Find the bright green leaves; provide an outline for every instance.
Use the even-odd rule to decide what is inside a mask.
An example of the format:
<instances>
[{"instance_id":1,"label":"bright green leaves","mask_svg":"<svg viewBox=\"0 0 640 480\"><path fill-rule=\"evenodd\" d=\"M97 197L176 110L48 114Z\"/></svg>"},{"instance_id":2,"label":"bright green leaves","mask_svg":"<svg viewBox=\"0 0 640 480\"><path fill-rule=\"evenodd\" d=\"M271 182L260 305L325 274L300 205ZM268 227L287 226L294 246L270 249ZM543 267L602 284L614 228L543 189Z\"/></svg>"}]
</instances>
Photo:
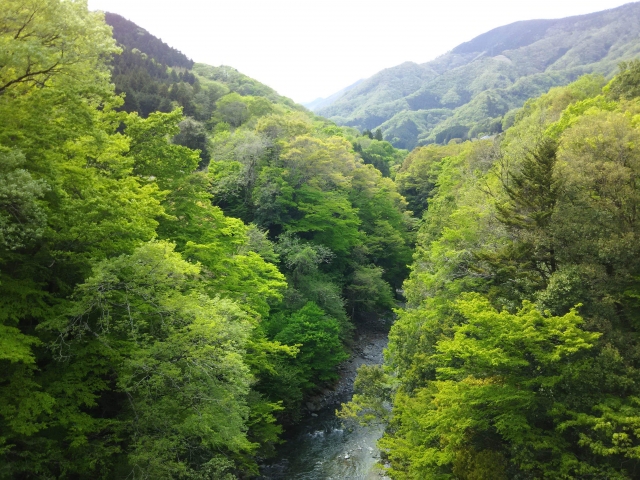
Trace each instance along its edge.
<instances>
[{"instance_id":1,"label":"bright green leaves","mask_svg":"<svg viewBox=\"0 0 640 480\"><path fill-rule=\"evenodd\" d=\"M171 295L180 295L187 285L188 280L200 272L200 268L196 265L185 262L179 254L174 251L174 246L165 242L150 242L138 248L133 256L125 255L100 263L94 268L93 273L78 289L79 300L76 307L77 313L73 322L69 324L66 330L70 334L87 330L100 334L104 331L110 331L115 335L140 341L149 336L162 336L163 328L171 328L171 322L163 317L170 314Z\"/></svg>"},{"instance_id":2,"label":"bright green leaves","mask_svg":"<svg viewBox=\"0 0 640 480\"><path fill-rule=\"evenodd\" d=\"M103 22L100 13L87 12L86 3L79 1L68 1L62 2L55 0L21 2L9 0L3 5L3 27L0 36L0 95L19 95L28 93L34 89L52 85L83 84L86 89L97 78L108 79L108 70L103 61L110 54L117 52L108 27Z\"/></svg>"},{"instance_id":3,"label":"bright green leaves","mask_svg":"<svg viewBox=\"0 0 640 480\"><path fill-rule=\"evenodd\" d=\"M591 450L596 456L610 457L615 456L630 459L640 459L640 436L640 399L634 395L627 398L609 398L593 407L591 414L570 412L572 419L564 422L560 427L561 430L578 429L581 433L579 443Z\"/></svg>"},{"instance_id":4,"label":"bright green leaves","mask_svg":"<svg viewBox=\"0 0 640 480\"><path fill-rule=\"evenodd\" d=\"M344 255L352 248L359 243L359 235L358 228L360 221L355 210L345 196L332 192L324 192L310 187L304 186L295 193L298 200L297 209L301 213L301 218L290 222L286 227L288 231L298 233L308 233L314 241L327 247L336 253Z\"/></svg>"},{"instance_id":5,"label":"bright green leaves","mask_svg":"<svg viewBox=\"0 0 640 480\"><path fill-rule=\"evenodd\" d=\"M323 381L334 380L338 377L334 369L342 361L348 357L344 350L340 338L341 329L337 320L326 315L324 311L310 301L302 308L290 316L282 329L275 334L274 339L288 345L299 345L300 351L296 358L305 386L309 387Z\"/></svg>"},{"instance_id":6,"label":"bright green leaves","mask_svg":"<svg viewBox=\"0 0 640 480\"><path fill-rule=\"evenodd\" d=\"M408 214L394 184L354 154L347 129L331 126L267 88L227 68L198 68L200 75L170 69L132 50L114 64L115 84L138 79L145 90L134 88L124 107L129 112L139 108L146 117L115 111L124 101L115 95L106 61L117 49L99 13L89 13L83 0L8 1L3 11L4 22L0 37L0 300L0 450L3 478L37 475L54 478L71 477L229 478L256 473L255 456L271 454L282 430L277 421L297 418L305 394L336 379L336 366L347 357L343 345L350 331L344 296L348 295L351 315L389 314L394 302L389 282L398 288L408 259ZM382 169L398 162L404 154L377 139L367 153ZM126 68L155 69L154 75L140 79ZM168 114L170 99L198 120L184 119L179 108Z\"/></svg>"},{"instance_id":7,"label":"bright green leaves","mask_svg":"<svg viewBox=\"0 0 640 480\"><path fill-rule=\"evenodd\" d=\"M387 177L395 175L395 171L402 163L408 152L405 150L397 150L388 142L382 140L382 135L379 128L376 132L376 139L374 140L367 138L358 138L354 146L354 150L360 154L365 164L371 164L382 173L383 176Z\"/></svg>"},{"instance_id":8,"label":"bright green leaves","mask_svg":"<svg viewBox=\"0 0 640 480\"><path fill-rule=\"evenodd\" d=\"M390 377L386 375L381 365L368 365L364 364L358 370L356 379L354 383L354 394L352 399L346 404L342 404L342 409L337 413L339 417L346 419L352 419L357 420L360 425L371 425L377 423L385 423L389 421L390 407L392 399L392 393L393 389L391 384Z\"/></svg>"},{"instance_id":9,"label":"bright green leaves","mask_svg":"<svg viewBox=\"0 0 640 480\"><path fill-rule=\"evenodd\" d=\"M411 154L395 178L413 202L426 208L410 278L404 285L409 303L392 328L387 356L388 368L378 385L397 384L388 434L381 441L391 460L393 478L633 478L638 467L638 383L639 375L636 289L639 276L638 249L638 101L601 94L602 78L586 77L565 88L555 89L525 106L504 136L492 144L479 142L443 147L425 147ZM365 417L379 410L379 395L373 391L348 406L352 414ZM631 91L634 73L629 69L625 87Z\"/></svg>"},{"instance_id":10,"label":"bright green leaves","mask_svg":"<svg viewBox=\"0 0 640 480\"><path fill-rule=\"evenodd\" d=\"M592 346L600 334L586 332L580 328L583 321L575 310L561 317L548 317L539 312L532 303L526 303L515 315L506 311L496 312L487 300L475 294L467 294L457 303L456 308L466 320L459 326L454 328L453 338L438 342L436 361L442 365L437 371L439 379L456 378L463 378L470 375L476 377L489 377L506 375L517 382L522 381L524 387L530 380L551 387L554 386L543 380L546 374L551 372L568 357Z\"/></svg>"},{"instance_id":11,"label":"bright green leaves","mask_svg":"<svg viewBox=\"0 0 640 480\"><path fill-rule=\"evenodd\" d=\"M198 153L183 146L169 143L169 139L180 132L179 122L183 119L181 110L177 109L168 114L153 113L146 119L142 119L135 115L129 116L126 132L131 139L131 144L129 154L134 160L134 173L144 179L155 180L162 189L171 188L175 189L177 182L182 178L192 173L196 168L200 160Z\"/></svg>"},{"instance_id":12,"label":"bright green leaves","mask_svg":"<svg viewBox=\"0 0 640 480\"><path fill-rule=\"evenodd\" d=\"M216 110L214 116L215 122L223 122L235 128L239 127L251 117L259 117L267 115L273 112L278 108L269 101L269 100L263 97L242 96L234 92L226 95L216 102Z\"/></svg>"},{"instance_id":13,"label":"bright green leaves","mask_svg":"<svg viewBox=\"0 0 640 480\"><path fill-rule=\"evenodd\" d=\"M78 288L77 298L59 345L61 355L82 356L86 349L80 346L95 342L103 348L102 356L110 360L110 368L117 377L117 390L129 396L129 403L121 405L117 417L132 429L128 455L130 467L156 477L171 476L197 468L221 448L237 452L248 452L252 447L245 435L245 422L249 411L245 402L251 375L242 357L253 328L251 319L231 301L208 297L197 280L201 267L184 260L168 242L150 242L136 249L132 255L121 256L97 265L90 279ZM194 464L189 455L193 449L201 451L201 459Z\"/></svg>"},{"instance_id":14,"label":"bright green leaves","mask_svg":"<svg viewBox=\"0 0 640 480\"><path fill-rule=\"evenodd\" d=\"M355 168L355 160L350 151L350 146L348 142L340 137L330 137L324 140L307 135L303 135L296 138L284 145L284 151L279 159L279 164L285 169L288 183L297 188L306 184L326 191L348 186L348 173Z\"/></svg>"},{"instance_id":15,"label":"bright green leaves","mask_svg":"<svg viewBox=\"0 0 640 480\"><path fill-rule=\"evenodd\" d=\"M459 465L469 445L502 458L510 458L523 470L536 476L563 471L565 440L560 432L548 427L549 423L558 428L562 419L555 410L556 403L564 393L563 383L572 377L571 363L593 347L600 334L586 332L580 328L583 320L573 311L561 317L544 316L529 303L516 313L497 312L487 300L475 294L469 294L454 307L464 319L461 325L453 328L453 335L437 342L433 360L437 366L436 380L410 397L400 392L396 400L396 408L401 413L395 423L397 433L387 436L382 443L400 460L409 464L407 478L439 478L435 474L451 475L455 465ZM414 429L409 422L418 420L422 434L404 436ZM563 473L577 472L575 465Z\"/></svg>"},{"instance_id":16,"label":"bright green leaves","mask_svg":"<svg viewBox=\"0 0 640 480\"><path fill-rule=\"evenodd\" d=\"M398 193L394 184L371 165L365 165L354 153L346 131L319 121L314 126L308 118L298 113L263 115L253 126L251 121L244 123L232 132L218 132L213 139L213 160L209 167L215 203L227 213L255 223L268 231L271 239L277 240L283 266L291 287L285 296L287 309L299 310L306 301L313 301L326 312L344 322L343 297L351 298L349 309L352 318L388 314L394 298L387 284L399 289L410 258L410 236L408 232L412 224L404 199ZM405 155L384 142L375 141L375 146L381 148L380 154L398 161ZM319 248L330 252L334 261L317 263L312 259ZM361 288L355 288L347 292L346 285L356 276ZM250 106L252 99L228 95L229 99L241 100ZM372 302L362 296L374 292L377 299Z\"/></svg>"},{"instance_id":17,"label":"bright green leaves","mask_svg":"<svg viewBox=\"0 0 640 480\"><path fill-rule=\"evenodd\" d=\"M632 99L640 96L640 62L636 59L629 62L621 62L619 65L619 72L609 84L605 87L604 92L610 97L616 100L623 99Z\"/></svg>"},{"instance_id":18,"label":"bright green leaves","mask_svg":"<svg viewBox=\"0 0 640 480\"><path fill-rule=\"evenodd\" d=\"M390 285L383 278L383 272L382 268L373 266L357 266L349 280L349 284L346 288L346 296L352 307L362 312L383 312L387 310L391 310L395 305Z\"/></svg>"},{"instance_id":19,"label":"bright green leaves","mask_svg":"<svg viewBox=\"0 0 640 480\"><path fill-rule=\"evenodd\" d=\"M18 362L28 364L35 364L35 358L31 350L31 346L42 344L37 338L25 335L17 328L0 324L0 360L8 361L12 363Z\"/></svg>"}]
</instances>

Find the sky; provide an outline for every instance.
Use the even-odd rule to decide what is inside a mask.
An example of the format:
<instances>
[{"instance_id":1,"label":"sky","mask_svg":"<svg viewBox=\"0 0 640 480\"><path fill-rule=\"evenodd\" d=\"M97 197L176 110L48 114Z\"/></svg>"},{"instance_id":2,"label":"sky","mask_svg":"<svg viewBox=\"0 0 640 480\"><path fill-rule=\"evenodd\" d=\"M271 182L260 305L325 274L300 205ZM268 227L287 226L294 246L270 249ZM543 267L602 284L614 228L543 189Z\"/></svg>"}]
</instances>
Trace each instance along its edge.
<instances>
[{"instance_id":1,"label":"sky","mask_svg":"<svg viewBox=\"0 0 640 480\"><path fill-rule=\"evenodd\" d=\"M196 61L216 66L229 65L298 102L307 102L319 97L326 97L361 79L369 77L381 70L409 61L421 63L431 60L460 44L496 27L521 20L545 18L557 18L594 12L616 7L630 2L623 0L390 0L89 0L89 9L117 13L129 19Z\"/></svg>"}]
</instances>

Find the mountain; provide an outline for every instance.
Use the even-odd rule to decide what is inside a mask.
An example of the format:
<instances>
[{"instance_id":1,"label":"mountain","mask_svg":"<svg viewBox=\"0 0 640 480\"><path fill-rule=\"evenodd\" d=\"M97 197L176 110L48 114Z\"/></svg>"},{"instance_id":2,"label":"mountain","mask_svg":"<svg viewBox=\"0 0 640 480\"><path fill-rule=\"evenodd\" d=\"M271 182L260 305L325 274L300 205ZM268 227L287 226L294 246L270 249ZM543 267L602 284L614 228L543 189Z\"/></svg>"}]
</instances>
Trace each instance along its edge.
<instances>
[{"instance_id":1,"label":"mountain","mask_svg":"<svg viewBox=\"0 0 640 480\"><path fill-rule=\"evenodd\" d=\"M196 63L178 50L168 45L141 27L119 15L107 12L104 21L111 26L114 38L122 49L122 54L113 56L111 62L113 80L117 93L125 93L124 111L137 112L144 118L154 111L170 112L177 106L182 107L184 114L200 121L207 121L215 108L215 102L223 96L233 92L243 95L252 95L265 97L270 101L298 110L305 110L302 106L296 104L291 100L280 95L271 88L227 66L214 67L204 64Z\"/></svg>"},{"instance_id":2,"label":"mountain","mask_svg":"<svg viewBox=\"0 0 640 480\"><path fill-rule=\"evenodd\" d=\"M330 105L314 110L320 115L330 118L339 124L369 130L381 128L385 138L397 147L411 149L418 145L447 142L453 138L473 138L502 131L504 120L508 125L513 110L522 106L527 99L539 96L553 86L565 85L585 73L596 73L611 77L620 61L640 56L640 3L631 3L617 8L591 14L552 20L521 21L494 29L458 46L435 60L421 64L409 62L382 71L345 92Z\"/></svg>"},{"instance_id":3,"label":"mountain","mask_svg":"<svg viewBox=\"0 0 640 480\"><path fill-rule=\"evenodd\" d=\"M128 49L136 49L152 57L159 63L174 67L192 68L194 62L181 52L175 48L171 47L133 22L115 13L105 12L105 22L112 27L113 36L120 45L124 46Z\"/></svg>"},{"instance_id":4,"label":"mountain","mask_svg":"<svg viewBox=\"0 0 640 480\"><path fill-rule=\"evenodd\" d=\"M354 83L333 94L328 97L324 98L318 98L310 102L304 103L302 104L311 111L316 111L322 108L329 106L337 100L343 95L347 92L351 90L358 85L364 80L360 79Z\"/></svg>"}]
</instances>

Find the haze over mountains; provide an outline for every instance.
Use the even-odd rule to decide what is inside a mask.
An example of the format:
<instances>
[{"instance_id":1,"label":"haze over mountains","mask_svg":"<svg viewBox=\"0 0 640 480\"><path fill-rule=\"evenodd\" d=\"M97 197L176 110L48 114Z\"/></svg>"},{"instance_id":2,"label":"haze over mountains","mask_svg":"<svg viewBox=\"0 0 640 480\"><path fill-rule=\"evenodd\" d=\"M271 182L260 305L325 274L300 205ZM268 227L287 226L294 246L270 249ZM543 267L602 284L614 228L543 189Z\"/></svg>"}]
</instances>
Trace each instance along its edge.
<instances>
[{"instance_id":1,"label":"haze over mountains","mask_svg":"<svg viewBox=\"0 0 640 480\"><path fill-rule=\"evenodd\" d=\"M396 147L411 149L418 145L447 142L454 138L474 138L499 132L511 122L512 112L523 105L527 99L539 96L551 87L566 84L585 73L597 73L608 77L615 73L619 62L637 57L640 53L640 3L631 3L611 10L560 19L522 21L494 29L458 46L435 60L421 64L409 62L387 69L327 99L307 104L309 108L341 125L353 126L361 130L381 128L385 139L391 141Z\"/></svg>"}]
</instances>

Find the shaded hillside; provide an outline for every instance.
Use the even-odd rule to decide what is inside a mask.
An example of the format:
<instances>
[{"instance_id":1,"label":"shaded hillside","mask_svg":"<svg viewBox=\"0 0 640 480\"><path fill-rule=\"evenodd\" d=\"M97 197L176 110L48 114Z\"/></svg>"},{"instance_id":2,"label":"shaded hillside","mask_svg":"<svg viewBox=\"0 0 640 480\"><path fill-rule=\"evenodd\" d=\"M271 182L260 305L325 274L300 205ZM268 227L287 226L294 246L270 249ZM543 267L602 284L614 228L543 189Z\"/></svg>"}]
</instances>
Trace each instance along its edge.
<instances>
[{"instance_id":1,"label":"shaded hillside","mask_svg":"<svg viewBox=\"0 0 640 480\"><path fill-rule=\"evenodd\" d=\"M206 121L210 119L215 109L215 102L225 95L234 92L243 95L254 95L264 97L272 102L283 104L295 109L304 109L287 98L282 96L269 87L227 66L214 67L203 64L196 64L179 50L169 46L136 24L116 14L105 13L105 22L112 27L114 38L122 49L122 53L112 57L113 79L117 93L125 93L124 111L137 112L144 118L154 111L169 112L180 106L186 115L200 121Z\"/></svg>"},{"instance_id":2,"label":"shaded hillside","mask_svg":"<svg viewBox=\"0 0 640 480\"><path fill-rule=\"evenodd\" d=\"M175 48L171 47L158 38L129 20L117 14L105 12L105 22L112 27L113 35L114 39L121 45L129 49L137 49L153 58L159 63L175 67L192 68L194 62L181 52Z\"/></svg>"},{"instance_id":3,"label":"shaded hillside","mask_svg":"<svg viewBox=\"0 0 640 480\"><path fill-rule=\"evenodd\" d=\"M539 96L553 86L566 84L585 73L597 73L609 76L615 72L619 61L637 57L640 53L640 3L633 3L607 11L555 20L535 20L518 22L497 28L460 45L441 57L423 64L408 62L382 71L351 89L329 106L319 109L318 113L341 124L363 129L381 128L385 138L398 147L411 149L417 145L446 142L453 138L473 138L502 131L504 121L509 122L509 112L522 106L527 99Z\"/></svg>"},{"instance_id":4,"label":"shaded hillside","mask_svg":"<svg viewBox=\"0 0 640 480\"><path fill-rule=\"evenodd\" d=\"M112 57L112 78L116 88L116 92L125 94L124 111L137 112L144 117L155 111L169 112L176 106L181 106L187 115L194 116L199 115L193 97L201 90L194 75L187 70L193 67L193 61L134 23L116 14L105 13L105 22L112 27L114 38L122 49L122 53Z\"/></svg>"}]
</instances>

